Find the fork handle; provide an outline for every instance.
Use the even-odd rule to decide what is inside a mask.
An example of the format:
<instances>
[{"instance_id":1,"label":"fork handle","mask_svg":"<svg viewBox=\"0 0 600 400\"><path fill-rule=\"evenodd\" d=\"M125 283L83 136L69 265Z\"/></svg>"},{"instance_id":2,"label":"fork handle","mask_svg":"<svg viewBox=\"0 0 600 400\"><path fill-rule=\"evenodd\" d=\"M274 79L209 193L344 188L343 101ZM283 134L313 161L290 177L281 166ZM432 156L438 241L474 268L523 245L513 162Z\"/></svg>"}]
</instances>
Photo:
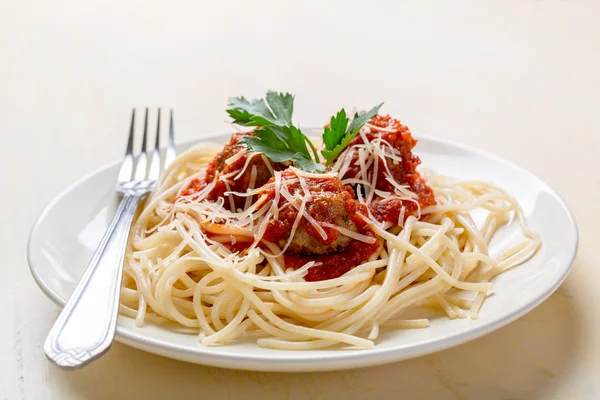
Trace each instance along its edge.
<instances>
[{"instance_id":1,"label":"fork handle","mask_svg":"<svg viewBox=\"0 0 600 400\"><path fill-rule=\"evenodd\" d=\"M127 192L121 201L119 207L77 286L51 330L44 344L44 351L48 358L60 367L67 369L76 369L92 361L108 350L114 338L119 305L119 298L121 285L123 261L130 229L137 206L142 196Z\"/></svg>"}]
</instances>

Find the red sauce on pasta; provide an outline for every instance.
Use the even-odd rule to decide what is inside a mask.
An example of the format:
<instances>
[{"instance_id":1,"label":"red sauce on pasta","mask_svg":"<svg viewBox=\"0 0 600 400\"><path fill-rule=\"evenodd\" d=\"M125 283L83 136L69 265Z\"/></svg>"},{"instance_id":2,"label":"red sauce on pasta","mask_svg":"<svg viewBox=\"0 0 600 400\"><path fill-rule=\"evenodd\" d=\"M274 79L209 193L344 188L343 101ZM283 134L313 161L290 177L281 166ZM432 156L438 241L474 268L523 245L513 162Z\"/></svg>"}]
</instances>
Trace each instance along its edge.
<instances>
[{"instance_id":1,"label":"red sauce on pasta","mask_svg":"<svg viewBox=\"0 0 600 400\"><path fill-rule=\"evenodd\" d=\"M322 264L320 265L311 267L304 279L307 281L319 281L337 278L343 275L355 267L367 261L370 256L378 250L380 246L379 241L371 244L353 239L344 249L337 253L329 255L310 255L306 256L288 255L284 256L286 267L290 267L296 269L300 268L309 262L314 261ZM359 227L359 233L375 238L376 236L369 227L365 224Z\"/></svg>"},{"instance_id":2,"label":"red sauce on pasta","mask_svg":"<svg viewBox=\"0 0 600 400\"><path fill-rule=\"evenodd\" d=\"M376 188L381 191L394 192L395 187L387 180L385 175L388 169L396 182L407 187L417 195L417 201L422 208L436 204L433 191L416 170L417 166L421 163L420 158L411 152L417 143L417 140L413 138L409 128L390 116L377 115L370 120L369 124L378 127L387 129L383 132L373 128L365 135L369 142L378 139L383 140L393 147L399 154L401 158L400 162L393 161L388 159L385 166L383 160L377 158L378 166ZM375 198L370 206L370 210L374 217L381 222L388 221L397 224L401 210L401 206L405 207L405 218L416 213L418 208L415 202L397 199L386 200ZM344 177L349 178L358 176L361 168L356 155ZM364 143L363 137L359 135L351 141L350 146ZM370 166L369 172L374 173L374 167Z\"/></svg>"},{"instance_id":3,"label":"red sauce on pasta","mask_svg":"<svg viewBox=\"0 0 600 400\"><path fill-rule=\"evenodd\" d=\"M305 181L309 190L316 199L307 203L306 210L318 223L327 223L336 224L336 219L328 211L328 194L341 196L345 210L352 219L356 215L357 205L353 198L354 193L351 187L342 185L340 179L324 179L312 178ZM271 219L264 234L263 238L272 242L276 242L288 236L298 215L298 210L290 204L282 195L279 201L281 208L277 219ZM318 240L321 244L326 245L330 244L338 238L340 232L335 229L321 226L328 238L323 238L317 230L306 218L302 218L299 224L308 234ZM297 180L292 183L286 183L287 190L292 194L298 191L303 192L301 185ZM281 173L283 181L296 180L296 175L290 170L286 170ZM266 191L268 201L272 201L275 197L275 190L272 188Z\"/></svg>"}]
</instances>

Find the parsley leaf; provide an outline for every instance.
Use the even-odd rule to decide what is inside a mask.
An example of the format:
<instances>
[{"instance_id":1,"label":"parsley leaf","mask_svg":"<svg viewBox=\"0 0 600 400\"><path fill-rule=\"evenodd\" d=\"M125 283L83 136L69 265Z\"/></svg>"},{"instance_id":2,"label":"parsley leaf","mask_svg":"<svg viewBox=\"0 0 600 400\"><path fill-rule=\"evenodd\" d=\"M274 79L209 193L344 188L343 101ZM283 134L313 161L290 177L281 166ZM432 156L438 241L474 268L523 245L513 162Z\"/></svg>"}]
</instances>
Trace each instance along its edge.
<instances>
[{"instance_id":1,"label":"parsley leaf","mask_svg":"<svg viewBox=\"0 0 600 400\"><path fill-rule=\"evenodd\" d=\"M300 169L310 172L325 172L325 166L320 163L317 150L306 136L296 127L292 123L294 96L286 92L286 94L268 91L264 99L247 100L243 97L229 99L227 112L233 119L235 124L246 126L254 126L259 128L255 130L254 136L246 136L238 143L251 151L263 153L273 162L294 162ZM309 146L316 160L313 160L309 151Z\"/></svg>"},{"instance_id":2,"label":"parsley leaf","mask_svg":"<svg viewBox=\"0 0 600 400\"><path fill-rule=\"evenodd\" d=\"M286 144L291 148L296 150L297 152L310 159L310 155L308 150L307 145L308 138L297 128L292 126L280 128L284 133L283 139Z\"/></svg>"},{"instance_id":3,"label":"parsley leaf","mask_svg":"<svg viewBox=\"0 0 600 400\"><path fill-rule=\"evenodd\" d=\"M308 172L323 172L335 159L358 133L362 126L366 123L376 114L383 103L366 112L356 113L350 123L344 108L330 119L330 126L325 129L323 136L323 140L325 147L321 152L326 161L325 166L320 163L318 152L310 141L292 122L294 102L294 96L288 93L281 93L268 91L264 99L249 100L243 97L235 97L229 98L227 112L237 125L259 127L255 130L254 135L245 137L238 143L251 151L263 153L274 162L293 162L300 168ZM311 151L315 159L311 158Z\"/></svg>"},{"instance_id":4,"label":"parsley leaf","mask_svg":"<svg viewBox=\"0 0 600 400\"><path fill-rule=\"evenodd\" d=\"M323 164L317 163L312 160L312 158L304 156L298 153L297 153L294 159L294 161L299 168L305 171L310 173L321 172L325 172L326 168Z\"/></svg>"},{"instance_id":5,"label":"parsley leaf","mask_svg":"<svg viewBox=\"0 0 600 400\"><path fill-rule=\"evenodd\" d=\"M268 91L266 95L266 100L275 117L276 117L278 122L277 125L285 125L289 126L292 125L292 118L294 102L294 96L288 93L284 94L271 91Z\"/></svg>"},{"instance_id":6,"label":"parsley leaf","mask_svg":"<svg viewBox=\"0 0 600 400\"><path fill-rule=\"evenodd\" d=\"M238 144L243 145L251 151L261 152L273 162L285 162L289 161L293 162L301 169L308 172L325 172L325 166L312 160L306 144L307 139L298 128L291 126L284 126L282 127L273 125L259 128L254 132L255 136L244 136Z\"/></svg>"},{"instance_id":7,"label":"parsley leaf","mask_svg":"<svg viewBox=\"0 0 600 400\"><path fill-rule=\"evenodd\" d=\"M367 112L355 113L354 117L349 126L348 125L349 120L344 109L340 110L336 115L331 118L329 127L325 128L323 135L323 141L325 145L325 149L320 152L326 160L326 166L329 166L339 155L349 143L358 133L362 126L369 121L372 117L376 115L383 103L381 103Z\"/></svg>"},{"instance_id":8,"label":"parsley leaf","mask_svg":"<svg viewBox=\"0 0 600 400\"><path fill-rule=\"evenodd\" d=\"M348 124L348 118L346 117L346 113L344 109L342 109L335 116L331 118L330 122L330 126L325 128L323 138L324 143L327 150L332 150L336 145L340 143L344 136L346 132L346 128Z\"/></svg>"},{"instance_id":9,"label":"parsley leaf","mask_svg":"<svg viewBox=\"0 0 600 400\"><path fill-rule=\"evenodd\" d=\"M291 126L293 110L294 96L288 93L280 93L268 91L265 99L255 99L250 101L243 97L235 97L229 98L228 103L229 109L225 110L233 119L235 124L246 126L268 126L272 125L283 126Z\"/></svg>"},{"instance_id":10,"label":"parsley leaf","mask_svg":"<svg viewBox=\"0 0 600 400\"><path fill-rule=\"evenodd\" d=\"M272 162L283 162L292 160L296 153L288 148L285 144L269 126L255 131L255 136L244 136L238 145L243 145L251 151L259 152L265 154Z\"/></svg>"}]
</instances>

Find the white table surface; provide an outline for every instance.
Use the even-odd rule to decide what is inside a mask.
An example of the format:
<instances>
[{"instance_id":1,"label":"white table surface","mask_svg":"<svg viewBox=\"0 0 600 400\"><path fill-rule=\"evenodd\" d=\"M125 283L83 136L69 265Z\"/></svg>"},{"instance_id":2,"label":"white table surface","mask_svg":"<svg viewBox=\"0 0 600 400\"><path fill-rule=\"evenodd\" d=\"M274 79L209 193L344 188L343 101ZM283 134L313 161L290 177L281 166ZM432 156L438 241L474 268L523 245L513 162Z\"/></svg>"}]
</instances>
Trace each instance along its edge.
<instances>
[{"instance_id":1,"label":"white table surface","mask_svg":"<svg viewBox=\"0 0 600 400\"><path fill-rule=\"evenodd\" d=\"M597 262L600 190L600 3L591 0L431 1L257 1L164 2L139 0L122 2L4 1L0 8L0 189L0 227L2 256L0 286L3 314L0 324L0 399L156 399L169 398L318 399L337 398L362 399L600 399L600 266ZM296 117L303 123L322 123L340 105L366 107L385 100L385 111L399 117L417 134L430 134L481 147L530 169L562 194L576 216L580 230L580 250L572 272L558 292L525 317L492 334L456 348L409 361L373 368L325 373L283 374L224 370L188 364L150 355L117 343L104 358L77 372L64 372L47 363L40 347L59 310L37 287L29 273L25 252L29 228L44 206L65 187L87 173L122 156L131 107L162 106L176 109L176 136L181 140L226 127L224 108L228 95L259 96L268 88L291 91L297 95Z\"/></svg>"}]
</instances>

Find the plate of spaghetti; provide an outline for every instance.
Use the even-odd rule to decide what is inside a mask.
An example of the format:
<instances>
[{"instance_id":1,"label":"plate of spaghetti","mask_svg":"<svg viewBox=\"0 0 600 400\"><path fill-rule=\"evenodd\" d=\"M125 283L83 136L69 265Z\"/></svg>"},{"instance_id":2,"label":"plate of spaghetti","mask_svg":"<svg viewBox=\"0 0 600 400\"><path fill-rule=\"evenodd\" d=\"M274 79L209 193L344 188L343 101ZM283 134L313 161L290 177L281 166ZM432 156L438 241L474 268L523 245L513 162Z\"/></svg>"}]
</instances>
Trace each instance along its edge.
<instances>
[{"instance_id":1,"label":"plate of spaghetti","mask_svg":"<svg viewBox=\"0 0 600 400\"><path fill-rule=\"evenodd\" d=\"M520 167L477 149L432 137L419 136L419 141L401 121L380 111L382 104L365 111L347 113L343 108L316 129L296 126L293 117L294 96L270 91L263 99L230 98L226 110L236 127L234 132L209 135L179 146L179 154L142 205L132 227L124 266L117 339L134 347L175 359L221 367L275 371L308 371L352 368L387 363L422 355L464 343L499 328L530 311L550 295L565 279L576 253L578 236L575 221L561 198L543 182ZM74 288L109 221L118 200L111 190L118 166L114 164L89 175L63 192L40 216L30 235L28 258L33 275L47 296L63 305Z\"/></svg>"}]
</instances>

